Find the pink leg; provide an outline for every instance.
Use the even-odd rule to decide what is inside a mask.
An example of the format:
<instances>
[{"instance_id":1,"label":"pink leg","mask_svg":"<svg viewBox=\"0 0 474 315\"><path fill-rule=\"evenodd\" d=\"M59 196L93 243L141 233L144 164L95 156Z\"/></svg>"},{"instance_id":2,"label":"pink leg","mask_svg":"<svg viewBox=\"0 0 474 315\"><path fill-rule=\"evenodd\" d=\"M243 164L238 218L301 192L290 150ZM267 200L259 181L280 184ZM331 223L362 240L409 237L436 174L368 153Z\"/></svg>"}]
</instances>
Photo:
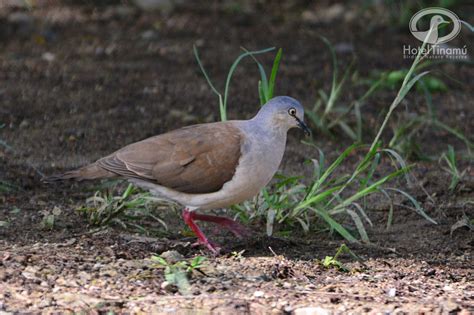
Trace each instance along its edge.
<instances>
[{"instance_id":1,"label":"pink leg","mask_svg":"<svg viewBox=\"0 0 474 315\"><path fill-rule=\"evenodd\" d=\"M249 234L249 230L237 222L231 219L223 217L193 213L192 215L195 220L208 222L212 222L218 224L234 233L237 237L242 237L248 234Z\"/></svg>"},{"instance_id":2,"label":"pink leg","mask_svg":"<svg viewBox=\"0 0 474 315\"><path fill-rule=\"evenodd\" d=\"M219 248L215 245L211 243L200 229L194 222L196 215L194 212L190 211L186 208L183 211L183 217L184 221L191 229L196 235L198 239L198 242L207 247L212 253L217 254L219 253Z\"/></svg>"}]
</instances>

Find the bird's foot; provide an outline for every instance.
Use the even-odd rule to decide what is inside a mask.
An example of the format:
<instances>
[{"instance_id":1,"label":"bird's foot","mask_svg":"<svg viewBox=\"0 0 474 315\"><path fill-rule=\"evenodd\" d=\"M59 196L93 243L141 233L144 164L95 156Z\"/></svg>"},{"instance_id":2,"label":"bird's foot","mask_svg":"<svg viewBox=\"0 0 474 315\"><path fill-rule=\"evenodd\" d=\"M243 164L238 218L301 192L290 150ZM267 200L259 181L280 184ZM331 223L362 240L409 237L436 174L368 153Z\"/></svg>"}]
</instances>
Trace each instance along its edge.
<instances>
[{"instance_id":1,"label":"bird's foot","mask_svg":"<svg viewBox=\"0 0 474 315\"><path fill-rule=\"evenodd\" d=\"M193 219L195 220L215 223L227 229L233 233L238 237L241 238L250 234L251 234L250 230L236 221L229 218L209 215L204 215L196 213L193 213Z\"/></svg>"},{"instance_id":2,"label":"bird's foot","mask_svg":"<svg viewBox=\"0 0 474 315\"><path fill-rule=\"evenodd\" d=\"M191 247L205 246L208 249L215 255L217 255L219 254L221 249L220 246L219 246L213 242L208 240L208 242L206 243L202 240L198 238L198 241L192 244L191 243Z\"/></svg>"},{"instance_id":3,"label":"bird's foot","mask_svg":"<svg viewBox=\"0 0 474 315\"><path fill-rule=\"evenodd\" d=\"M206 246L212 253L216 255L219 254L220 248L215 244L209 241L205 235L195 223L194 221L196 213L189 211L186 207L183 211L183 218L185 222L191 229L194 232L198 239L198 243L192 245L196 245L198 244Z\"/></svg>"}]
</instances>

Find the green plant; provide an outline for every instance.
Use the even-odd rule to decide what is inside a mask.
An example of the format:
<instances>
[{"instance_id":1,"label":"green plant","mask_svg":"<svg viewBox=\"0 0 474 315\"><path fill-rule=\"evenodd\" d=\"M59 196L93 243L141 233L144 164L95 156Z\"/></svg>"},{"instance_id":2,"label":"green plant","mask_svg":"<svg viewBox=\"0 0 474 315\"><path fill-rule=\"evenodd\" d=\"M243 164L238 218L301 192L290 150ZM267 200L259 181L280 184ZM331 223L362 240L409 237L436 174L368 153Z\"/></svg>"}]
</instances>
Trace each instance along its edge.
<instances>
[{"instance_id":1,"label":"green plant","mask_svg":"<svg viewBox=\"0 0 474 315\"><path fill-rule=\"evenodd\" d=\"M339 271L345 272L349 272L351 270L348 268L342 263L338 260L338 257L342 254L347 253L357 261L358 261L363 264L363 263L362 259L352 252L348 246L344 244L342 244L339 248L334 256L327 256L319 262L322 266L328 269L330 268L334 268L338 270Z\"/></svg>"},{"instance_id":2,"label":"green plant","mask_svg":"<svg viewBox=\"0 0 474 315\"><path fill-rule=\"evenodd\" d=\"M0 192L8 192L17 191L21 189L20 187L9 182L2 180L0 180Z\"/></svg>"},{"instance_id":3,"label":"green plant","mask_svg":"<svg viewBox=\"0 0 474 315\"><path fill-rule=\"evenodd\" d=\"M165 280L171 284L177 286L181 294L185 295L189 294L190 285L188 278L191 277L194 271L200 271L202 274L201 268L203 268L206 258L201 256L197 256L190 260L184 260L178 261L174 263L170 263L164 258L160 256L152 256L151 260L156 263L153 267L164 268L164 272Z\"/></svg>"},{"instance_id":4,"label":"green plant","mask_svg":"<svg viewBox=\"0 0 474 315\"><path fill-rule=\"evenodd\" d=\"M260 80L258 84L258 88L260 101L261 105L263 105L269 101L274 95L274 91L276 79L276 75L277 75L282 55L282 49L280 48L277 52L273 64L269 81L264 69L261 63L257 60L253 54L251 56L257 64L260 72Z\"/></svg>"},{"instance_id":5,"label":"green plant","mask_svg":"<svg viewBox=\"0 0 474 315\"><path fill-rule=\"evenodd\" d=\"M426 74L415 83L418 92L423 93L426 102L427 110L425 113L419 112L411 114L403 111L398 118L399 121L393 125L393 135L388 146L402 153L406 157L414 157L419 159L430 160L436 159L423 153L423 149L419 139L427 130L434 129L441 129L450 134L464 143L470 156L474 145L464 134L455 128L449 126L444 123L437 117L433 100L432 94L445 92L448 88L442 80L435 76L430 74ZM380 83L379 87L382 89L395 89L403 80L408 73L407 68L395 71L376 73L373 79L367 81L370 84ZM420 72L429 66L438 64L444 61L438 61L436 62L429 61L417 64L413 71L415 73ZM457 81L451 78L449 79Z\"/></svg>"},{"instance_id":6,"label":"green plant","mask_svg":"<svg viewBox=\"0 0 474 315\"><path fill-rule=\"evenodd\" d=\"M263 220L266 224L267 234L272 236L275 224L280 225L281 229L279 233L283 235L291 234L295 225L300 225L303 232L307 233L314 229L315 224L321 228L320 218L329 227L330 231L335 231L350 242L357 242L359 238L364 242L370 242L364 224L373 225L365 209L364 199L373 194L381 194L391 200L390 193L400 194L412 205L412 209L431 222L437 223L427 215L424 210L412 196L403 190L385 186L387 182L407 172L410 168L400 156L392 150L380 148L378 144L358 163L352 173L341 173L345 161L357 152L369 146L354 144L348 148L330 164L326 166L326 159L324 153L319 148L319 159L313 159L314 171L309 184L305 184L301 178L278 175L278 181L269 189L263 189L261 193L252 200L233 207L237 217L245 222L256 220ZM381 178L375 178L376 171L381 164L383 156L387 156L397 168ZM346 218L353 222L359 237L354 236L352 228L348 226ZM394 207L390 207L388 218L390 226Z\"/></svg>"},{"instance_id":7,"label":"green plant","mask_svg":"<svg viewBox=\"0 0 474 315\"><path fill-rule=\"evenodd\" d=\"M237 67L241 60L248 56L252 56L268 52L276 49L273 47L257 51L247 51L238 56L233 63L230 68L227 76L225 84L224 93L219 92L210 79L210 78L205 70L198 53L197 47L194 44L193 48L194 54L200 68L200 69L212 91L218 96L219 108L221 121L227 121L227 110L228 94L231 80L234 73Z\"/></svg>"},{"instance_id":8,"label":"green plant","mask_svg":"<svg viewBox=\"0 0 474 315\"><path fill-rule=\"evenodd\" d=\"M355 141L362 142L362 117L360 109L366 102L380 87L382 80L371 83L367 91L360 97L346 105L338 104L342 95L343 89L353 71L354 61L346 68L341 78L339 75L338 68L338 60L334 48L328 39L324 37L320 37L330 52L332 63L332 81L329 96L322 88L318 92L318 96L313 107L306 112L308 118L312 125L325 134L330 134L337 127ZM352 111L356 119L356 127L351 127L347 120L349 115Z\"/></svg>"},{"instance_id":9,"label":"green plant","mask_svg":"<svg viewBox=\"0 0 474 315\"><path fill-rule=\"evenodd\" d=\"M9 192L17 190L20 188L4 180L0 179L0 192ZM11 147L4 141L0 139L0 146L4 147L7 150L11 150ZM0 123L0 129L4 128L5 126L5 124L4 123Z\"/></svg>"},{"instance_id":10,"label":"green plant","mask_svg":"<svg viewBox=\"0 0 474 315\"><path fill-rule=\"evenodd\" d=\"M448 167L442 167L442 169L449 173L451 176L451 181L449 186L449 190L453 191L455 189L459 182L466 172L466 169L462 172L459 171L457 166L456 159L455 151L451 145L448 146L448 151L442 154L439 160L441 162L442 160L446 163Z\"/></svg>"},{"instance_id":11,"label":"green plant","mask_svg":"<svg viewBox=\"0 0 474 315\"><path fill-rule=\"evenodd\" d=\"M291 224L297 221L305 232L309 231L311 223L320 218L328 225L331 231L335 231L351 243L359 241L348 228L341 224L341 215L351 219L362 241L368 243L369 239L365 228L364 221L368 224L372 224L360 201L364 202L366 197L376 193L380 193L391 201L390 192L401 194L413 205L412 209L429 221L436 224L434 220L427 215L416 199L406 192L396 188L384 187L387 182L405 173L410 169L400 155L395 150L382 148L380 139L392 114L417 81L428 73L426 71L414 76L414 71L421 60L422 54L418 54L403 80L400 88L370 146L355 144L346 149L333 163L326 167L324 153L319 149L319 160L313 159L314 168L313 177L309 185L305 185L296 178L287 178L277 184L276 191L271 195L264 189L254 204L236 207L237 215L245 217L243 209L251 213L246 219L265 215L267 224L267 233L272 233L275 217L280 224L286 221ZM355 167L351 174L336 174L345 160L357 151L368 149L368 151ZM382 156L388 156L395 164L396 169L383 176L376 176L376 171L381 162ZM393 206L390 210L387 226L391 224L393 213ZM420 51L427 45L425 41ZM264 199L262 203L258 202L260 198ZM336 88L334 93L338 93Z\"/></svg>"},{"instance_id":12,"label":"green plant","mask_svg":"<svg viewBox=\"0 0 474 315\"><path fill-rule=\"evenodd\" d=\"M94 196L87 199L86 205L78 209L79 212L86 216L91 225L98 226L116 224L126 229L132 228L149 235L149 231L138 222L150 219L158 223L167 231L167 224L161 219L153 214L153 210L159 205L168 207L174 204L169 201L151 196L149 193L141 193L130 184L121 195L115 196L110 192L102 193L98 191ZM162 230L154 232L163 234Z\"/></svg>"},{"instance_id":13,"label":"green plant","mask_svg":"<svg viewBox=\"0 0 474 315\"><path fill-rule=\"evenodd\" d=\"M343 132L353 140L359 142L363 141L362 137L363 115L361 111L368 101L376 92L384 90L395 90L402 84L406 77L416 76L417 73L422 73L414 83L418 92L423 93L425 97L428 110L427 114L418 114L409 116L401 114L398 123L393 126L393 136L388 146L402 153L407 157L417 157L421 159L428 158L422 154L422 149L418 140L421 133L430 128L444 130L465 143L469 155L474 147L473 143L461 132L441 122L436 116L432 102L432 93L447 91L447 86L441 79L422 70L429 66L438 64L443 61L434 62L430 61L421 63L424 56L420 56L413 68L382 72L374 72L368 80L359 79L355 71L352 76L358 84L367 86L367 91L347 105L340 101L344 87L347 83L353 68L353 62L349 65L341 77L338 73L338 60L333 46L326 38L321 37L330 52L333 71L331 88L328 96L324 90L318 90L318 97L312 109L306 112L308 118L312 125L325 134L330 135L336 127ZM349 113L355 118L355 124L350 122Z\"/></svg>"},{"instance_id":14,"label":"green plant","mask_svg":"<svg viewBox=\"0 0 474 315\"><path fill-rule=\"evenodd\" d=\"M236 251L232 251L230 255L231 257L232 258L238 260L244 259L243 253L244 255L245 251L246 250L242 250L238 252Z\"/></svg>"},{"instance_id":15,"label":"green plant","mask_svg":"<svg viewBox=\"0 0 474 315\"><path fill-rule=\"evenodd\" d=\"M49 230L53 230L55 226L57 218L61 215L62 211L59 207L55 207L50 211L47 210L43 211L43 217L40 223L42 229Z\"/></svg>"}]
</instances>

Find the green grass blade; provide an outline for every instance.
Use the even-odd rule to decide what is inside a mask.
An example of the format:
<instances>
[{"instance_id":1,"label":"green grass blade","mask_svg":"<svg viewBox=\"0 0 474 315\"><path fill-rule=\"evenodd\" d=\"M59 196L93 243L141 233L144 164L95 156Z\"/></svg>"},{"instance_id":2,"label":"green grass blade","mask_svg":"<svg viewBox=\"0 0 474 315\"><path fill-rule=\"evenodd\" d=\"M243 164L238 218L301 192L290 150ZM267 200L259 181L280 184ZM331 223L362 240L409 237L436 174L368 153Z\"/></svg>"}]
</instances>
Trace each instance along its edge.
<instances>
[{"instance_id":1,"label":"green grass blade","mask_svg":"<svg viewBox=\"0 0 474 315\"><path fill-rule=\"evenodd\" d=\"M366 177L361 182L361 187L367 187L367 184L370 182L375 171L380 162L380 154L378 153L376 154L375 154L374 158L372 161L371 166L368 172Z\"/></svg>"},{"instance_id":2,"label":"green grass blade","mask_svg":"<svg viewBox=\"0 0 474 315\"><path fill-rule=\"evenodd\" d=\"M274 94L274 90L276 79L277 74L282 56L282 48L279 48L279 49L274 60L274 62L272 68L269 82L268 87L268 96L267 94L268 99L269 99L273 98Z\"/></svg>"},{"instance_id":3,"label":"green grass blade","mask_svg":"<svg viewBox=\"0 0 474 315\"><path fill-rule=\"evenodd\" d=\"M211 88L211 89L217 96L221 95L220 91L219 93L218 91L213 84L204 68L204 67L199 56L197 48L194 44L193 46L193 49L195 57L197 61L201 71L203 74L208 84Z\"/></svg>"},{"instance_id":4,"label":"green grass blade","mask_svg":"<svg viewBox=\"0 0 474 315\"><path fill-rule=\"evenodd\" d=\"M359 191L353 195L346 199L335 207L334 210L341 209L347 207L354 202L367 195L375 191L382 185L388 181L408 171L409 169L410 168L405 168L395 171L388 175L377 181L371 185Z\"/></svg>"},{"instance_id":5,"label":"green grass blade","mask_svg":"<svg viewBox=\"0 0 474 315\"><path fill-rule=\"evenodd\" d=\"M471 149L474 148L474 144L466 137L460 132L455 129L450 127L447 125L443 123L438 120L434 120L432 123L436 126L445 130L452 134L464 142L467 148L469 153L471 153Z\"/></svg>"},{"instance_id":6,"label":"green grass blade","mask_svg":"<svg viewBox=\"0 0 474 315\"><path fill-rule=\"evenodd\" d=\"M344 151L328 168L321 176L318 181L314 184L308 196L312 196L316 190L320 187L338 166L355 150L363 146L358 144L353 144Z\"/></svg>"},{"instance_id":7,"label":"green grass blade","mask_svg":"<svg viewBox=\"0 0 474 315\"><path fill-rule=\"evenodd\" d=\"M335 191L339 190L341 186L336 186L312 197L308 199L306 199L299 203L295 209L296 210L298 210L309 207L324 200L334 193Z\"/></svg>"},{"instance_id":8,"label":"green grass blade","mask_svg":"<svg viewBox=\"0 0 474 315\"><path fill-rule=\"evenodd\" d=\"M336 90L337 83L338 69L337 57L334 48L331 43L327 38L323 36L319 36L320 38L328 48L330 52L332 61L333 73L332 83L330 96L328 100L327 98L325 113L329 112L332 109L329 106L330 101L334 94Z\"/></svg>"},{"instance_id":9,"label":"green grass blade","mask_svg":"<svg viewBox=\"0 0 474 315\"><path fill-rule=\"evenodd\" d=\"M360 217L355 211L348 209L346 209L346 211L351 217L355 224L359 234L361 238L364 243L370 243L367 233Z\"/></svg>"},{"instance_id":10,"label":"green grass blade","mask_svg":"<svg viewBox=\"0 0 474 315\"><path fill-rule=\"evenodd\" d=\"M399 153L392 149L385 149L387 148L383 149L380 151L387 153L394 158L398 163L400 168L406 168L407 166L406 162L405 161ZM407 173L405 173L405 178L408 184L409 185L413 184L412 183L410 179L410 175L407 171Z\"/></svg>"},{"instance_id":11,"label":"green grass blade","mask_svg":"<svg viewBox=\"0 0 474 315\"><path fill-rule=\"evenodd\" d=\"M262 81L260 81L258 82L258 86L259 96L260 104L263 105L266 103L266 99L265 92L263 86Z\"/></svg>"},{"instance_id":12,"label":"green grass blade","mask_svg":"<svg viewBox=\"0 0 474 315\"><path fill-rule=\"evenodd\" d=\"M324 210L319 208L311 208L314 212L320 216L329 224L331 228L335 230L343 237L348 241L353 243L357 243L358 242L356 238L346 229L331 217L328 212Z\"/></svg>"},{"instance_id":13,"label":"green grass blade","mask_svg":"<svg viewBox=\"0 0 474 315\"><path fill-rule=\"evenodd\" d=\"M271 51L275 49L275 47L272 47L261 50L255 51L249 51L245 52L238 57L234 62L230 68L227 77L225 85L223 102L225 111L227 109L227 105L228 95L231 79L234 73L236 68L242 59L250 55L254 55L261 54Z\"/></svg>"},{"instance_id":14,"label":"green grass blade","mask_svg":"<svg viewBox=\"0 0 474 315\"><path fill-rule=\"evenodd\" d=\"M406 192L397 188L385 188L388 190L396 191L404 196L414 205L416 212L425 218L425 219L434 224L437 224L437 222L428 215L426 213L419 203L418 203L416 199Z\"/></svg>"}]
</instances>

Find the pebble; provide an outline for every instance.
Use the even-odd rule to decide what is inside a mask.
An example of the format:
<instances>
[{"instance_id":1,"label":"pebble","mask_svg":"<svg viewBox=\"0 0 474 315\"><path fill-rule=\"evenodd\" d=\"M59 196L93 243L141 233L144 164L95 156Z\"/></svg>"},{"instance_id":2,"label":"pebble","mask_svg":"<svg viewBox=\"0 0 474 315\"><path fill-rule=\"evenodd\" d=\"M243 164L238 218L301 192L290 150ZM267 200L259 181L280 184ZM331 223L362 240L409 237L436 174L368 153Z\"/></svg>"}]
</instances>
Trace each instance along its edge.
<instances>
[{"instance_id":1,"label":"pebble","mask_svg":"<svg viewBox=\"0 0 474 315\"><path fill-rule=\"evenodd\" d=\"M175 7L177 1L173 0L133 0L133 3L142 10L145 11L151 11L156 10L161 11L166 14L169 14Z\"/></svg>"},{"instance_id":2,"label":"pebble","mask_svg":"<svg viewBox=\"0 0 474 315\"><path fill-rule=\"evenodd\" d=\"M178 289L177 286L167 281L163 281L160 286L161 288L162 289L168 292L175 293L179 290Z\"/></svg>"},{"instance_id":3,"label":"pebble","mask_svg":"<svg viewBox=\"0 0 474 315\"><path fill-rule=\"evenodd\" d=\"M4 270L0 270L0 281L5 281L7 279L8 275L8 273Z\"/></svg>"},{"instance_id":4,"label":"pebble","mask_svg":"<svg viewBox=\"0 0 474 315\"><path fill-rule=\"evenodd\" d=\"M288 282L284 282L283 284L283 288L288 289L292 288L292 284Z\"/></svg>"},{"instance_id":5,"label":"pebble","mask_svg":"<svg viewBox=\"0 0 474 315\"><path fill-rule=\"evenodd\" d=\"M46 52L42 54L42 59L47 61L50 62L54 61L56 59L56 55L50 52Z\"/></svg>"},{"instance_id":6,"label":"pebble","mask_svg":"<svg viewBox=\"0 0 474 315\"><path fill-rule=\"evenodd\" d=\"M459 305L457 303L450 299L442 303L443 313L449 314L454 313L456 313L461 310L460 309Z\"/></svg>"},{"instance_id":7,"label":"pebble","mask_svg":"<svg viewBox=\"0 0 474 315\"><path fill-rule=\"evenodd\" d=\"M255 291L253 295L258 298L262 297L266 294L262 291Z\"/></svg>"},{"instance_id":8,"label":"pebble","mask_svg":"<svg viewBox=\"0 0 474 315\"><path fill-rule=\"evenodd\" d=\"M293 314L296 315L330 315L332 312L326 309L319 307L303 307L305 308L301 308L295 309Z\"/></svg>"},{"instance_id":9,"label":"pebble","mask_svg":"<svg viewBox=\"0 0 474 315\"><path fill-rule=\"evenodd\" d=\"M24 278L31 280L37 280L38 278L38 268L31 266L27 266L22 273L21 273Z\"/></svg>"},{"instance_id":10,"label":"pebble","mask_svg":"<svg viewBox=\"0 0 474 315\"><path fill-rule=\"evenodd\" d=\"M157 33L153 30L147 30L141 33L141 38L145 40L149 40L153 39L157 37Z\"/></svg>"},{"instance_id":11,"label":"pebble","mask_svg":"<svg viewBox=\"0 0 474 315\"><path fill-rule=\"evenodd\" d=\"M387 293L388 296L391 297L395 297L396 295L396 289L394 288L390 288Z\"/></svg>"},{"instance_id":12,"label":"pebble","mask_svg":"<svg viewBox=\"0 0 474 315\"><path fill-rule=\"evenodd\" d=\"M25 128L29 127L30 124L28 120L24 119L24 121L23 119L19 126L20 129L27 129Z\"/></svg>"},{"instance_id":13,"label":"pebble","mask_svg":"<svg viewBox=\"0 0 474 315\"><path fill-rule=\"evenodd\" d=\"M175 250L170 250L162 253L160 256L164 259L170 264L174 264L180 261L184 260L184 256L177 251Z\"/></svg>"}]
</instances>

